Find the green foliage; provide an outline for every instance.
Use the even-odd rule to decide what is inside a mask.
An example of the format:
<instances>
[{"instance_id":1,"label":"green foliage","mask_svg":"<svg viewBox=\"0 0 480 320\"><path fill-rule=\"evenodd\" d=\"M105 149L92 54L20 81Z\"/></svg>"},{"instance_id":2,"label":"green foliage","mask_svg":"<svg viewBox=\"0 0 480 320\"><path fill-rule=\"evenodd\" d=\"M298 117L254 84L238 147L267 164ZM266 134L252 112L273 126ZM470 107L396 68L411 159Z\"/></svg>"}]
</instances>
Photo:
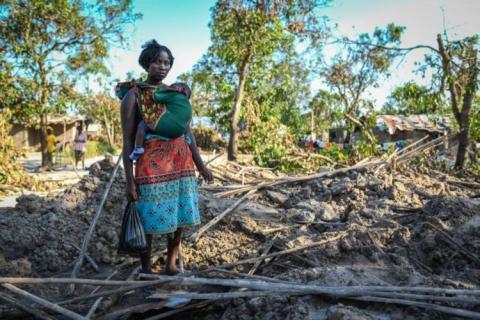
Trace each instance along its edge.
<instances>
[{"instance_id":1,"label":"green foliage","mask_svg":"<svg viewBox=\"0 0 480 320\"><path fill-rule=\"evenodd\" d=\"M354 160L361 160L368 157L371 157L378 154L379 150L379 145L376 143L371 143L367 141L363 140L362 140L357 143L353 149L352 155L354 158Z\"/></svg>"},{"instance_id":2,"label":"green foliage","mask_svg":"<svg viewBox=\"0 0 480 320\"><path fill-rule=\"evenodd\" d=\"M321 132L329 129L333 127L340 127L342 124L343 117L341 101L339 95L325 90L319 90L317 93L309 103L310 115L313 111L314 121L314 131Z\"/></svg>"},{"instance_id":3,"label":"green foliage","mask_svg":"<svg viewBox=\"0 0 480 320\"><path fill-rule=\"evenodd\" d=\"M326 148L321 150L320 153L321 154L339 163L343 163L347 162L349 158L351 153L350 150L344 150L346 149L340 150L335 143L330 148Z\"/></svg>"},{"instance_id":4,"label":"green foliage","mask_svg":"<svg viewBox=\"0 0 480 320\"><path fill-rule=\"evenodd\" d=\"M0 112L0 184L5 185L12 185L18 187L28 188L30 191L39 187L38 183L34 180L16 160L21 155L15 147L15 143L13 137L10 136L10 131L12 127L12 111L5 109ZM0 194L2 194L4 190L0 188Z\"/></svg>"},{"instance_id":5,"label":"green foliage","mask_svg":"<svg viewBox=\"0 0 480 320\"><path fill-rule=\"evenodd\" d=\"M357 40L353 41L348 39L344 39L343 48L333 59L332 64L325 66L321 71L321 75L324 77L327 84L339 97L343 105L343 112L347 117L350 132L353 132L355 126L365 126L358 118L368 110L371 105L364 97L366 90L371 87L378 87L382 78L390 76L388 71L392 62L400 53L396 51L385 49L389 46L395 47L399 45L402 34L405 28L392 24L388 24L385 29L376 28L372 35L365 33L360 35Z\"/></svg>"},{"instance_id":6,"label":"green foliage","mask_svg":"<svg viewBox=\"0 0 480 320\"><path fill-rule=\"evenodd\" d=\"M296 40L311 40L311 44L317 43L319 38L325 36L325 25L318 22L324 18L318 16L318 8L330 2L324 0L276 2L219 0L212 9L212 17L210 25L212 44L208 51L194 67L192 72L181 77L189 83L193 89L192 101L197 112L209 115L220 127L223 132L230 131L232 137L236 137L238 124L244 128L252 128L260 118L269 117L271 113L281 113L280 118L297 131L304 131L304 123L298 104L299 95L308 89L308 73L296 53L294 44Z\"/></svg>"},{"instance_id":7,"label":"green foliage","mask_svg":"<svg viewBox=\"0 0 480 320\"><path fill-rule=\"evenodd\" d=\"M391 114L402 114L406 115L411 114L427 114L446 113L446 104L442 95L437 92L433 92L424 86L419 85L412 81L409 81L403 85L396 87L388 98L382 110L384 113Z\"/></svg>"},{"instance_id":8,"label":"green foliage","mask_svg":"<svg viewBox=\"0 0 480 320\"><path fill-rule=\"evenodd\" d=\"M78 98L74 87L79 77L99 73L108 73L103 61L107 58L110 43L121 44L125 42L125 27L138 19L139 15L132 12L132 0L126 0L86 1L88 0L68 1L17 0L5 0L0 3L0 46L4 55L2 58L12 64L8 66L13 73L18 75L13 85L22 97L15 100L14 108L22 118L35 118L40 120L42 136L42 163L45 164L46 146L46 115L65 111L72 101Z\"/></svg>"},{"instance_id":9,"label":"green foliage","mask_svg":"<svg viewBox=\"0 0 480 320\"><path fill-rule=\"evenodd\" d=\"M82 98L77 101L77 108L80 114L84 115L89 119L93 120L93 122L101 125L107 142L112 147L113 147L120 142L119 136L121 133L120 110L118 104L118 100L109 95L107 89L102 92L96 93L88 92L82 96Z\"/></svg>"},{"instance_id":10,"label":"green foliage","mask_svg":"<svg viewBox=\"0 0 480 320\"><path fill-rule=\"evenodd\" d=\"M470 136L474 142L480 142L480 96L477 96L474 102L471 118Z\"/></svg>"}]
</instances>

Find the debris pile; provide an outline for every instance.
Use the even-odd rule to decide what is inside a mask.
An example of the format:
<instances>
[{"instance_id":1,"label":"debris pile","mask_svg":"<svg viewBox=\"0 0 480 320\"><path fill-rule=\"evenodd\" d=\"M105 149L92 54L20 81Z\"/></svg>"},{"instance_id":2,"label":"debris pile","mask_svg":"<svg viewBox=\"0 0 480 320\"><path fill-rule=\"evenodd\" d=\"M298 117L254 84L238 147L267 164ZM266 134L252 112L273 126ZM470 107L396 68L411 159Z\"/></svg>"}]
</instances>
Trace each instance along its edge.
<instances>
[{"instance_id":1,"label":"debris pile","mask_svg":"<svg viewBox=\"0 0 480 320\"><path fill-rule=\"evenodd\" d=\"M0 254L0 274L31 276L46 275L67 270L71 267L79 253L83 238L97 207L113 168L113 164L108 159L91 165L89 174L78 183L68 188L60 194L52 197L42 197L34 195L23 195L17 199L17 206L13 209L4 209L0 214L0 246L2 250ZM93 239L90 244L89 253L98 263L118 263L126 258L117 254L118 233L125 204L124 173L120 172L116 177L115 182L110 192Z\"/></svg>"},{"instance_id":2,"label":"debris pile","mask_svg":"<svg viewBox=\"0 0 480 320\"><path fill-rule=\"evenodd\" d=\"M278 176L270 171L236 164L216 165L212 171L220 178L220 184L202 186L200 203L204 224L198 228L187 230L182 250L188 276L195 276L193 280L152 275L157 281L157 292L149 297L141 290L132 291L126 284L122 288L136 293L123 297L122 304L112 297L99 308L96 315L110 319L120 314L142 319L161 313L180 319L393 319L447 319L480 316L480 241L480 205L478 181L467 181L428 169L409 167L406 154L421 147L416 146L408 152L399 153L393 166L389 160L369 160L349 168L334 169L325 168L315 175L296 177ZM22 198L15 209L0 213L0 246L4 249L0 258L1 275L49 276L53 273L70 271L78 254L85 233L101 198L114 164L105 161L95 165L83 180L56 197L44 199L28 196ZM86 263L81 276L103 278L123 266L128 268L114 274L112 280L132 280L136 269L129 258L116 254L118 232L125 204L123 171L116 178L87 253L107 272L97 275ZM174 310L163 310L166 300L173 296L198 300ZM82 300L83 304L70 306L88 310L95 300ZM161 253L154 268L157 273L162 271L162 257ZM61 297L51 291L48 296L55 301L73 297ZM154 252L161 252L164 244L156 240ZM326 292L328 287L338 293ZM436 143L427 142L429 148Z\"/></svg>"}]
</instances>

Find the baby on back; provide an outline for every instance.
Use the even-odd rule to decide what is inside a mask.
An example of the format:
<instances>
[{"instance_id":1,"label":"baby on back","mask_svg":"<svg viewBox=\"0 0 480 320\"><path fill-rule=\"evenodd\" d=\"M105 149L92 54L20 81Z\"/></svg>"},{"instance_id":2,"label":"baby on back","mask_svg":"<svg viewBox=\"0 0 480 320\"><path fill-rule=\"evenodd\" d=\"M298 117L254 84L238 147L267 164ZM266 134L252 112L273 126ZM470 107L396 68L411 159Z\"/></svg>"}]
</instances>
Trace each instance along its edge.
<instances>
[{"instance_id":1,"label":"baby on back","mask_svg":"<svg viewBox=\"0 0 480 320\"><path fill-rule=\"evenodd\" d=\"M148 106L140 106L140 110L142 115L142 121L138 124L135 139L135 147L129 157L132 161L138 159L144 152L144 143L146 134L153 134L162 138L171 139L177 138L185 134L192 116L192 108L189 99L191 95L191 89L184 83L175 83L170 86L157 87L153 93L153 102L164 105L165 107L160 114L147 115L148 111Z\"/></svg>"}]
</instances>

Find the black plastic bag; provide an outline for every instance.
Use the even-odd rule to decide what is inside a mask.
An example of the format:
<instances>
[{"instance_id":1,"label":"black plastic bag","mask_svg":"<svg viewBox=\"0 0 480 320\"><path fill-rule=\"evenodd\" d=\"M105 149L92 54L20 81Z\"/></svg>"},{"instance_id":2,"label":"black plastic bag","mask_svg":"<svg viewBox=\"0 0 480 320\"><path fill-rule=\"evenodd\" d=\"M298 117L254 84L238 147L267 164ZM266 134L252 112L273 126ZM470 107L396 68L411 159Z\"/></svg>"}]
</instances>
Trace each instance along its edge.
<instances>
[{"instance_id":1,"label":"black plastic bag","mask_svg":"<svg viewBox=\"0 0 480 320\"><path fill-rule=\"evenodd\" d=\"M146 251L147 247L146 238L141 219L136 209L135 203L129 201L125 209L122 222L119 245L119 252L137 255Z\"/></svg>"}]
</instances>

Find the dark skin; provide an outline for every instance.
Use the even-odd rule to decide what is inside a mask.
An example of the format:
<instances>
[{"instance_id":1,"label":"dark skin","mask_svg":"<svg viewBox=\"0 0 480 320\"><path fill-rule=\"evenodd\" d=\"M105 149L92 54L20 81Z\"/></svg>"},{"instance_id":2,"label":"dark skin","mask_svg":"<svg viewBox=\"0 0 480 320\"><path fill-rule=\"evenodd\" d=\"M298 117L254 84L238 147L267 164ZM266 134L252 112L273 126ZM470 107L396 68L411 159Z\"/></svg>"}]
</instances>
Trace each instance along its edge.
<instances>
[{"instance_id":1,"label":"dark skin","mask_svg":"<svg viewBox=\"0 0 480 320\"><path fill-rule=\"evenodd\" d=\"M77 128L78 134L81 134L83 131L83 126L81 125L80 124ZM85 168L84 157L82 157L82 168ZM75 161L75 168L77 168L78 162L77 158ZM74 140L74 142L84 142L84 140Z\"/></svg>"},{"instance_id":2,"label":"dark skin","mask_svg":"<svg viewBox=\"0 0 480 320\"><path fill-rule=\"evenodd\" d=\"M135 143L135 137L138 123L141 121L141 116L138 110L134 91L130 90L121 102L121 117L123 136L123 162L125 170L127 183L127 195L130 200L136 201L139 197L134 177L132 161L127 156L132 153ZM152 62L149 66L147 71L148 75L146 82L155 86L163 86L162 81L167 75L171 67L171 62L166 52L162 51L157 60ZM177 257L182 234L182 230L178 228L173 237L167 237L167 260L165 268L166 273L170 275L177 274L179 270L176 264L176 257ZM187 132L192 142L189 146L193 160L198 170L207 182L213 182L213 175L206 167L201 158L193 134L189 125ZM147 242L148 248L146 253L140 255L143 273L152 273L151 259L152 243L152 235L147 235Z\"/></svg>"}]
</instances>

